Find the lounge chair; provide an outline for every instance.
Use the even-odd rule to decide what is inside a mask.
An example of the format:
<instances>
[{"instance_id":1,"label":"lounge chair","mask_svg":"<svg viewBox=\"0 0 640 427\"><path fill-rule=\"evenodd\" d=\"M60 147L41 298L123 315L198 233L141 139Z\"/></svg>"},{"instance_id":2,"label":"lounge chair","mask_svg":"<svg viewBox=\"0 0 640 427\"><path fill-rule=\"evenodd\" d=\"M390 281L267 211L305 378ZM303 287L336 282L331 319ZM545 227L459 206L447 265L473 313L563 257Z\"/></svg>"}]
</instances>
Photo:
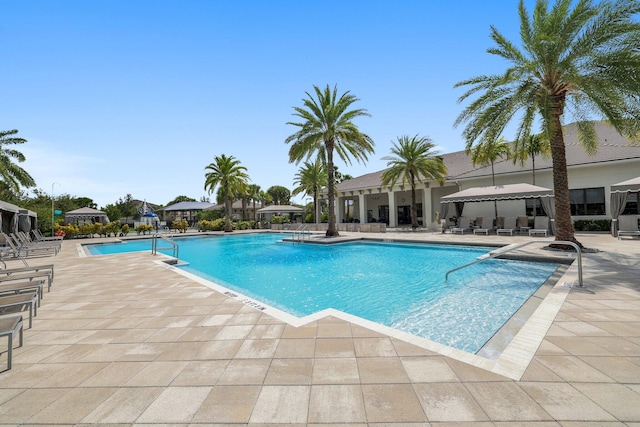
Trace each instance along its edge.
<instances>
[{"instance_id":1,"label":"lounge chair","mask_svg":"<svg viewBox=\"0 0 640 427\"><path fill-rule=\"evenodd\" d=\"M497 235L506 234L513 236L513 232L517 230L516 224L517 218L515 217L507 217L503 219L503 223L501 227L500 227L496 230Z\"/></svg>"},{"instance_id":2,"label":"lounge chair","mask_svg":"<svg viewBox=\"0 0 640 427\"><path fill-rule=\"evenodd\" d=\"M0 297L0 315L4 315L10 313L14 313L22 311L29 310L29 328L32 328L32 321L33 317L37 316L37 308L39 300L38 292L31 292L29 293L21 293L19 294Z\"/></svg>"},{"instance_id":3,"label":"lounge chair","mask_svg":"<svg viewBox=\"0 0 640 427\"><path fill-rule=\"evenodd\" d=\"M11 235L15 241L20 243L25 246L36 248L38 247L45 248L56 248L57 251L59 251L61 247L61 241L47 241L39 242L32 239L30 235L24 232L18 232Z\"/></svg>"},{"instance_id":4,"label":"lounge chair","mask_svg":"<svg viewBox=\"0 0 640 427\"><path fill-rule=\"evenodd\" d=\"M492 232L495 228L494 223L494 217L477 217L476 224L477 228L473 229L474 234L483 234L488 235L491 230Z\"/></svg>"},{"instance_id":5,"label":"lounge chair","mask_svg":"<svg viewBox=\"0 0 640 427\"><path fill-rule=\"evenodd\" d=\"M10 283L0 284L0 296L17 295L22 293L37 292L39 297L38 303L40 304L40 300L42 299L44 282L42 281L30 281L28 282L16 282Z\"/></svg>"},{"instance_id":6,"label":"lounge chair","mask_svg":"<svg viewBox=\"0 0 640 427\"><path fill-rule=\"evenodd\" d=\"M529 236L542 235L546 237L548 232L549 218L545 216L536 216L534 222L534 228L529 230Z\"/></svg>"},{"instance_id":7,"label":"lounge chair","mask_svg":"<svg viewBox=\"0 0 640 427\"><path fill-rule=\"evenodd\" d=\"M21 258L35 256L42 256L57 255L59 247L41 247L28 245L24 245L23 243L4 233L1 233L10 249L10 254L15 258Z\"/></svg>"},{"instance_id":8,"label":"lounge chair","mask_svg":"<svg viewBox=\"0 0 640 427\"><path fill-rule=\"evenodd\" d=\"M13 339L16 334L19 334L19 347L22 347L23 343L23 319L21 315L15 315L17 316L4 317L0 317L0 337L8 336L8 347L7 370L10 370L12 366Z\"/></svg>"},{"instance_id":9,"label":"lounge chair","mask_svg":"<svg viewBox=\"0 0 640 427\"><path fill-rule=\"evenodd\" d=\"M527 234L530 229L529 224L529 220L527 216L518 216L516 220L516 229L518 233Z\"/></svg>"},{"instance_id":10,"label":"lounge chair","mask_svg":"<svg viewBox=\"0 0 640 427\"><path fill-rule=\"evenodd\" d=\"M471 226L471 222L469 217L460 217L457 226L451 228L451 233L453 234L457 233L464 234L465 231L469 231L473 230Z\"/></svg>"},{"instance_id":11,"label":"lounge chair","mask_svg":"<svg viewBox=\"0 0 640 427\"><path fill-rule=\"evenodd\" d=\"M623 236L640 237L640 231L638 227L638 217L634 215L621 215L618 219L618 225L619 227L617 236L619 240Z\"/></svg>"},{"instance_id":12,"label":"lounge chair","mask_svg":"<svg viewBox=\"0 0 640 427\"><path fill-rule=\"evenodd\" d=\"M9 273L5 273L9 270L0 270L0 284L2 284L19 281L25 282L26 281L34 281L32 280L42 281L47 280L47 291L50 292L52 283L52 273L49 271L29 271L23 272L9 271Z\"/></svg>"},{"instance_id":13,"label":"lounge chair","mask_svg":"<svg viewBox=\"0 0 640 427\"><path fill-rule=\"evenodd\" d=\"M63 236L56 236L46 237L42 234L40 230L36 229L31 231L31 233L36 241L61 241L63 240Z\"/></svg>"},{"instance_id":14,"label":"lounge chair","mask_svg":"<svg viewBox=\"0 0 640 427\"><path fill-rule=\"evenodd\" d=\"M0 282L3 277L18 274L23 278L29 278L29 280L33 280L34 278L47 279L48 291L50 291L51 287L54 277L54 268L53 264L45 264L47 265L29 266L16 268L4 269L0 269Z\"/></svg>"}]
</instances>

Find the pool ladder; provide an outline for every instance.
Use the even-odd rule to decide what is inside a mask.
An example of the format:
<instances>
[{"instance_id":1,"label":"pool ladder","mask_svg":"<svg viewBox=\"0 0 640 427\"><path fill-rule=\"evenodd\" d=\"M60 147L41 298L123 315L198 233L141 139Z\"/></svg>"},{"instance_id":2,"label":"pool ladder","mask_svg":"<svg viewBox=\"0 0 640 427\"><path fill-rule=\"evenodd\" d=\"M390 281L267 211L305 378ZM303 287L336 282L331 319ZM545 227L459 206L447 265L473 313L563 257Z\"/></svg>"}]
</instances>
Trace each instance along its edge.
<instances>
[{"instance_id":1,"label":"pool ladder","mask_svg":"<svg viewBox=\"0 0 640 427\"><path fill-rule=\"evenodd\" d=\"M158 250L172 250L172 256L177 259L178 258L179 246L175 241L168 237L164 236L160 236L155 232L152 239L152 255L156 255ZM161 239L166 242L172 246L166 247L158 247L158 239Z\"/></svg>"},{"instance_id":2,"label":"pool ladder","mask_svg":"<svg viewBox=\"0 0 640 427\"><path fill-rule=\"evenodd\" d=\"M302 224L294 231L292 241L300 243L303 239L304 241L304 237L306 234L310 240L311 236L311 232L308 230L309 226L309 225Z\"/></svg>"},{"instance_id":3,"label":"pool ladder","mask_svg":"<svg viewBox=\"0 0 640 427\"><path fill-rule=\"evenodd\" d=\"M500 256L533 243L550 243L546 240L532 240L514 246L510 246L503 250L484 255L480 259L448 271L445 276L445 282L447 281L450 274L454 272L473 265L478 264L487 260L499 257ZM578 265L578 275L579 287L584 287L583 283L581 250L579 246L573 242L569 241L553 241L552 244L568 244L576 249Z\"/></svg>"}]
</instances>

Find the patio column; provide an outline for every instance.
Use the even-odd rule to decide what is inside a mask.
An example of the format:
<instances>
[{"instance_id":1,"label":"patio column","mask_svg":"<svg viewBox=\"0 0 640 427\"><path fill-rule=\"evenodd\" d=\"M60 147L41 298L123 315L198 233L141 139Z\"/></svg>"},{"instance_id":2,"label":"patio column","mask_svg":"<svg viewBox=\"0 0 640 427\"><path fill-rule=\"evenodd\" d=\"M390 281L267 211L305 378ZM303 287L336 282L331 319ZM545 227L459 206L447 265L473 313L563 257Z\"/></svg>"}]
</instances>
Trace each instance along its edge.
<instances>
[{"instance_id":1,"label":"patio column","mask_svg":"<svg viewBox=\"0 0 640 427\"><path fill-rule=\"evenodd\" d=\"M428 227L434 219L433 214L432 208L431 192L430 188L424 188L422 191L422 196L423 218L423 226Z\"/></svg>"},{"instance_id":2,"label":"patio column","mask_svg":"<svg viewBox=\"0 0 640 427\"><path fill-rule=\"evenodd\" d=\"M389 206L389 227L397 227L397 222L396 218L397 214L397 209L395 199L395 194L393 190L392 190L388 192Z\"/></svg>"},{"instance_id":3,"label":"patio column","mask_svg":"<svg viewBox=\"0 0 640 427\"><path fill-rule=\"evenodd\" d=\"M358 197L359 213L359 217L360 223L366 223L367 218L366 215L365 197L362 191L360 191L360 193Z\"/></svg>"}]
</instances>

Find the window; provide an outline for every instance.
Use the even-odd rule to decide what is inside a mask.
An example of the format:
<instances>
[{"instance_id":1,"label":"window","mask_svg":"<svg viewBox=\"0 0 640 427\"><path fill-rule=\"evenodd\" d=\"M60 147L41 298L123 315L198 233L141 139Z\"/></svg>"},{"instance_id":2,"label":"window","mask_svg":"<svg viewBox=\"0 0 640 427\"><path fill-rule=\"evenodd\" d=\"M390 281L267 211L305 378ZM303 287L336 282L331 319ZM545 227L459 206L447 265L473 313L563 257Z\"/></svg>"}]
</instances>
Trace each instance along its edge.
<instances>
[{"instance_id":1,"label":"window","mask_svg":"<svg viewBox=\"0 0 640 427\"><path fill-rule=\"evenodd\" d=\"M593 188L570 190L570 199L571 215L605 215L605 196L604 187Z\"/></svg>"},{"instance_id":2,"label":"window","mask_svg":"<svg viewBox=\"0 0 640 427\"><path fill-rule=\"evenodd\" d=\"M630 192L627 197L627 201L622 215L635 215L640 214L640 209L639 205L638 200L639 193Z\"/></svg>"},{"instance_id":3,"label":"window","mask_svg":"<svg viewBox=\"0 0 640 427\"><path fill-rule=\"evenodd\" d=\"M542 207L541 201L538 197L537 199L527 199L525 200L526 204L526 215L529 216L534 216L533 210L535 204L535 216L546 216L546 214Z\"/></svg>"}]
</instances>

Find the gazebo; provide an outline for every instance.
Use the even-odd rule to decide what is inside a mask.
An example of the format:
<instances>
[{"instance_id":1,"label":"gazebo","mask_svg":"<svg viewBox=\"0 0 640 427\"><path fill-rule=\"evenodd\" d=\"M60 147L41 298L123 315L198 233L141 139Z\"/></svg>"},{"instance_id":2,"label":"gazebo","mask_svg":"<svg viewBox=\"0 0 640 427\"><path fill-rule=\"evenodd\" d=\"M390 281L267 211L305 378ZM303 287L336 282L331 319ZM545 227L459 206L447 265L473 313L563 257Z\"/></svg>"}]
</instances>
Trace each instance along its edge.
<instances>
[{"instance_id":1,"label":"gazebo","mask_svg":"<svg viewBox=\"0 0 640 427\"><path fill-rule=\"evenodd\" d=\"M36 213L19 207L8 202L0 201L0 228L3 233L13 233L20 231L29 232L37 228L37 215Z\"/></svg>"},{"instance_id":2,"label":"gazebo","mask_svg":"<svg viewBox=\"0 0 640 427\"><path fill-rule=\"evenodd\" d=\"M611 226L611 233L615 238L618 228L618 219L621 213L624 211L629 193L634 192L640 192L640 177L636 177L616 184L611 185L611 191L610 196L612 221Z\"/></svg>"},{"instance_id":3,"label":"gazebo","mask_svg":"<svg viewBox=\"0 0 640 427\"><path fill-rule=\"evenodd\" d=\"M98 223L107 224L110 222L108 217L106 213L102 211L92 208L88 207L84 207L72 211L66 212L64 222L67 224L73 224L80 225L86 223Z\"/></svg>"},{"instance_id":4,"label":"gazebo","mask_svg":"<svg viewBox=\"0 0 640 427\"><path fill-rule=\"evenodd\" d=\"M555 217L555 207L553 190L546 188L525 183L519 183L482 187L474 187L442 197L441 199L443 218L446 218L448 213L450 204L453 203L455 208L456 216L462 216L464 204L468 202L479 202L509 200L528 199L540 199L543 208L549 218L553 230L553 225Z\"/></svg>"}]
</instances>

